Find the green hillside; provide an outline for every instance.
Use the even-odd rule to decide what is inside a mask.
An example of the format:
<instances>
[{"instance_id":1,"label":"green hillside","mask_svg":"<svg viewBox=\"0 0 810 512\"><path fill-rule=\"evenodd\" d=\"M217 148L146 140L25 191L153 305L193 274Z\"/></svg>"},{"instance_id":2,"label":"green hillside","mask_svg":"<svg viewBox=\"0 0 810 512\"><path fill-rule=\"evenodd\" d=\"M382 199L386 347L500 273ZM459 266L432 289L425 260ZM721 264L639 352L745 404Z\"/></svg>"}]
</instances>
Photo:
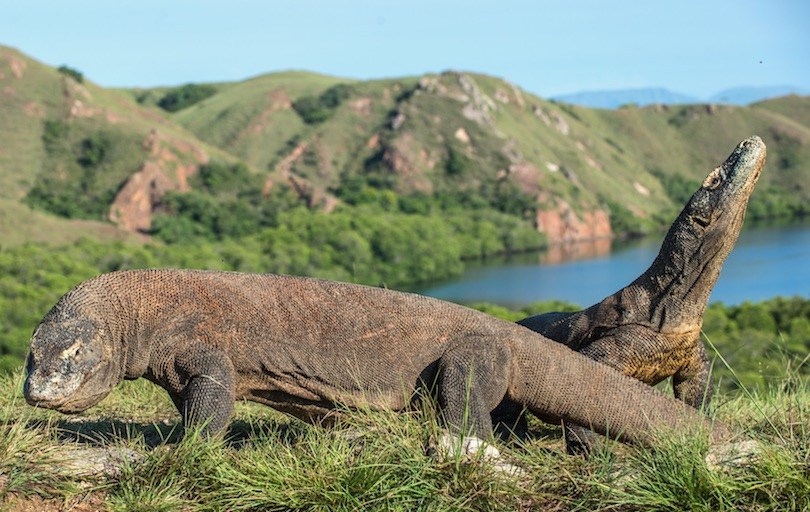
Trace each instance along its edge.
<instances>
[{"instance_id":1,"label":"green hillside","mask_svg":"<svg viewBox=\"0 0 810 512\"><path fill-rule=\"evenodd\" d=\"M210 239L237 238L253 228L278 227L278 214L303 205L316 212L367 206L401 214L434 215L449 211L481 211L542 231L554 242L565 232L574 239L656 229L666 225L700 179L744 137L759 133L769 146L769 165L753 198L749 214L761 217L806 213L810 155L810 98L791 96L744 107L704 105L597 110L545 101L501 79L478 74L448 72L436 75L361 82L298 71L267 74L240 82L114 91L97 86L70 68L52 69L13 49L0 47L1 97L0 212L11 221L0 227L6 245L50 238L39 235L60 225L56 242L83 236L100 238L150 234L170 243L208 233ZM248 174L223 178L241 182L224 194L210 190L196 175L202 165L229 166L241 161ZM199 213L219 209L237 212L232 220ZM64 218L86 221L65 223Z\"/></svg>"},{"instance_id":2,"label":"green hillside","mask_svg":"<svg viewBox=\"0 0 810 512\"><path fill-rule=\"evenodd\" d=\"M633 216L660 225L682 202L681 197L670 197L675 180L701 180L743 137L759 133L769 146L771 172L766 172L753 203L777 193L795 208L802 208L808 197L807 188L810 130L803 114L808 108L808 98L789 97L748 107L705 105L595 110L544 101L500 79L479 75L449 72L420 78L356 83L345 82L346 95L324 121L306 124L292 105L303 97L322 94L339 83L339 79L296 73L268 75L227 87L211 98L176 114L175 119L204 140L219 146L258 168L288 172L326 194L339 195L359 181L406 196L471 193L504 210L497 197L500 188L528 209L556 209L563 200L579 212L603 208L615 217L628 212L615 211L620 204ZM509 213L520 213L519 205ZM763 208L762 215L774 214Z\"/></svg>"},{"instance_id":3,"label":"green hillside","mask_svg":"<svg viewBox=\"0 0 810 512\"><path fill-rule=\"evenodd\" d=\"M180 188L183 177L211 158L232 159L229 155L214 147L204 144L165 116L162 111L138 106L126 94L99 87L83 77L81 73L66 66L59 70L44 65L11 48L0 47L0 198L0 216L6 220L0 227L3 243L15 245L28 240L61 242L87 236L94 238L134 238L131 230L121 230L109 222L110 206L125 183L147 163L152 163L166 179L167 188ZM84 220L66 222L66 218Z\"/></svg>"}]
</instances>

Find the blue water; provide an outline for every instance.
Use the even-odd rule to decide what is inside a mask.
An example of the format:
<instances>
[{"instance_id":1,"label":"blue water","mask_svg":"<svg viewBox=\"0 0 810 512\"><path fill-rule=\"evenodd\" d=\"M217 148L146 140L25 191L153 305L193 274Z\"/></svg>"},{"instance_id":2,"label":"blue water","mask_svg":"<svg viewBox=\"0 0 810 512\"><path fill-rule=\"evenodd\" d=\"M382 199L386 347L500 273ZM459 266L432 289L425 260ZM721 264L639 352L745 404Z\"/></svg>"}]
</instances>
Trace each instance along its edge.
<instances>
[{"instance_id":1,"label":"blue water","mask_svg":"<svg viewBox=\"0 0 810 512\"><path fill-rule=\"evenodd\" d=\"M663 234L604 251L610 254L554 263L542 263L550 259L544 254L537 254L470 269L453 281L424 286L413 291L427 295L456 302L467 303L484 301L515 308L534 302L548 300L564 300L585 306L595 303L628 284L649 267L657 254L663 239ZM743 231L727 260L710 299L732 305L748 300L758 301L781 295L810 297L810 220L781 226L757 226Z\"/></svg>"}]
</instances>

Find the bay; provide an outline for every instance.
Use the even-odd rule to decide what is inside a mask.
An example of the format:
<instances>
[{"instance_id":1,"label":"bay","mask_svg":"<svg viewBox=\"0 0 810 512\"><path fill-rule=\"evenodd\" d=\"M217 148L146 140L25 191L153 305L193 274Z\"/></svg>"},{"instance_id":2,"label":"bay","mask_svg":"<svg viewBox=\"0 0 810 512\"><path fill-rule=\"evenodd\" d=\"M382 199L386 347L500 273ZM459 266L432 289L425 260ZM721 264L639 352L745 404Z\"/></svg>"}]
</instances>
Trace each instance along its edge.
<instances>
[{"instance_id":1,"label":"bay","mask_svg":"<svg viewBox=\"0 0 810 512\"><path fill-rule=\"evenodd\" d=\"M411 291L459 303L489 302L512 308L518 308L537 301L562 300L585 306L598 302L628 284L648 268L658 253L664 233L625 243L606 240L551 248L544 252L505 259L471 267L455 280L424 285ZM734 249L727 259L710 299L732 305L748 301L759 301L778 296L795 296L810 297L810 218L786 224L756 224L743 230Z\"/></svg>"}]
</instances>

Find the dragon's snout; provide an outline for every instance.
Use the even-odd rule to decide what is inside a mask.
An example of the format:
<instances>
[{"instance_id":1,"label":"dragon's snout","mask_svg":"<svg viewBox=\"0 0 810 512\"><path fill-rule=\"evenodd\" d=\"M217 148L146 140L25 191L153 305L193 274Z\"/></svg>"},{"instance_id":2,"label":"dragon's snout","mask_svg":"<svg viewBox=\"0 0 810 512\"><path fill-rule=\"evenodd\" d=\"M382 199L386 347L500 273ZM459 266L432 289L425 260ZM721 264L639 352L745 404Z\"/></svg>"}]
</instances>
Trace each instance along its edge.
<instances>
[{"instance_id":1,"label":"dragon's snout","mask_svg":"<svg viewBox=\"0 0 810 512\"><path fill-rule=\"evenodd\" d=\"M23 387L23 391L26 401L31 405L57 409L77 390L81 383L81 380L78 375L66 378L60 373L52 373L46 376L41 375L37 372L32 372L28 374Z\"/></svg>"}]
</instances>

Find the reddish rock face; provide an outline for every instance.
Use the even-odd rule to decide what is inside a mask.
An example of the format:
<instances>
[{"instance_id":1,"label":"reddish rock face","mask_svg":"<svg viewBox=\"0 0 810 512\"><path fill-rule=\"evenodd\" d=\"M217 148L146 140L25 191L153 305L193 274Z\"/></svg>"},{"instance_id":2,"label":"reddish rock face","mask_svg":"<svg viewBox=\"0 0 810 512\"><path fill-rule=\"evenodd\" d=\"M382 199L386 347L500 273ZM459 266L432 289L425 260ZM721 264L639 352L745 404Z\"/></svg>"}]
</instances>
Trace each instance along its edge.
<instances>
[{"instance_id":1,"label":"reddish rock face","mask_svg":"<svg viewBox=\"0 0 810 512\"><path fill-rule=\"evenodd\" d=\"M155 162L146 162L139 171L133 174L119 192L111 206L109 216L110 220L123 229L130 231L145 232L151 228L151 219L155 204L159 202L166 192L177 188L171 180Z\"/></svg>"},{"instance_id":2,"label":"reddish rock face","mask_svg":"<svg viewBox=\"0 0 810 512\"><path fill-rule=\"evenodd\" d=\"M190 190L188 178L199 170L199 165L207 163L209 158L205 151L193 144L181 140L169 138L153 129L143 141L143 148L148 151L148 158L137 172L132 174L116 196L109 210L108 218L120 228L128 231L144 233L149 231L154 210L168 191L177 190L184 192ZM178 155L184 155L193 162L184 164Z\"/></svg>"},{"instance_id":3,"label":"reddish rock face","mask_svg":"<svg viewBox=\"0 0 810 512\"><path fill-rule=\"evenodd\" d=\"M538 210L536 216L536 223L538 230L546 235L550 243L559 243L608 238L612 237L612 231L608 214L604 211L599 209L583 212L580 217L565 201L559 201L557 209L545 210Z\"/></svg>"}]
</instances>

